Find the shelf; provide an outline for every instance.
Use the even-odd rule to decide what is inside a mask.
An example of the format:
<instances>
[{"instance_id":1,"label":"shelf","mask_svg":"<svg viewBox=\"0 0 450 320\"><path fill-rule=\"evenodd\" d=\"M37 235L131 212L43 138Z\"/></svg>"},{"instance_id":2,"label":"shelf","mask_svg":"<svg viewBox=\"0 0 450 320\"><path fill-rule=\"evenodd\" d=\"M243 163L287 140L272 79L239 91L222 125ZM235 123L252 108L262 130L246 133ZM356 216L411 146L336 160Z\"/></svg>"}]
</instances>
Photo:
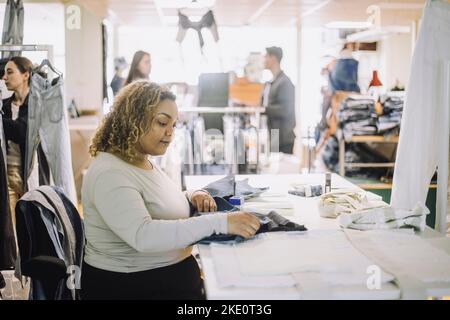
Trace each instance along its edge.
<instances>
[{"instance_id":1,"label":"shelf","mask_svg":"<svg viewBox=\"0 0 450 320\"><path fill-rule=\"evenodd\" d=\"M342 137L340 138L339 145L339 174L344 177L346 168L392 168L396 165L394 162L374 163L345 163L345 147L346 143L398 143L399 139L399 135L391 136L382 136L369 135L365 136L353 136L347 141Z\"/></svg>"},{"instance_id":2,"label":"shelf","mask_svg":"<svg viewBox=\"0 0 450 320\"><path fill-rule=\"evenodd\" d=\"M406 34L411 32L411 28L408 26L388 26L384 27L379 27L373 28L363 31L351 34L346 37L347 41L352 42L375 42L381 40L386 37L397 34Z\"/></svg>"},{"instance_id":3,"label":"shelf","mask_svg":"<svg viewBox=\"0 0 450 320\"><path fill-rule=\"evenodd\" d=\"M386 137L382 136L353 136L349 141L345 141L348 142L363 143L368 142L387 143L398 143L399 139L399 136Z\"/></svg>"},{"instance_id":4,"label":"shelf","mask_svg":"<svg viewBox=\"0 0 450 320\"><path fill-rule=\"evenodd\" d=\"M395 163L391 162L393 163L344 163L344 166L347 167L352 167L367 168L374 167L372 168L394 167L395 165Z\"/></svg>"}]
</instances>

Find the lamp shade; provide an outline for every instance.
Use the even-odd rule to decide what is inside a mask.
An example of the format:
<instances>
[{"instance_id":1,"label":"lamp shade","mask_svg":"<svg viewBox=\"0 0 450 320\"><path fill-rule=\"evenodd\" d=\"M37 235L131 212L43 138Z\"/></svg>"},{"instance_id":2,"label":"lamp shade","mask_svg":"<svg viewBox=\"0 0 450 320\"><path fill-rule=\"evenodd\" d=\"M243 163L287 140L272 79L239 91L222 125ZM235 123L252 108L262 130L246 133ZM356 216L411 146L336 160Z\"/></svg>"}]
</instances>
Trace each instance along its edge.
<instances>
[{"instance_id":1,"label":"lamp shade","mask_svg":"<svg viewBox=\"0 0 450 320\"><path fill-rule=\"evenodd\" d=\"M371 87L383 86L383 85L379 79L378 74L378 73L375 69L373 72L373 76L371 81L369 85L369 89Z\"/></svg>"}]
</instances>

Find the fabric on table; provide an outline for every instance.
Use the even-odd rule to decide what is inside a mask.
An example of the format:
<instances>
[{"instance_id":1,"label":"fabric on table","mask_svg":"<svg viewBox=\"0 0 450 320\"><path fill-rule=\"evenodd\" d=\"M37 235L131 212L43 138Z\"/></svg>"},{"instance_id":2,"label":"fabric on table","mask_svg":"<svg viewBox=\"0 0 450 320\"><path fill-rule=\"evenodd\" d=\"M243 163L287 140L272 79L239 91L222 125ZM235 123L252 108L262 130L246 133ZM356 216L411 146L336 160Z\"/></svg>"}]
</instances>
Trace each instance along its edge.
<instances>
[{"instance_id":1,"label":"fabric on table","mask_svg":"<svg viewBox=\"0 0 450 320\"><path fill-rule=\"evenodd\" d=\"M302 273L316 275L320 275L323 280L331 285L366 285L368 267L375 264L353 246L341 230L311 230L306 233L284 234L266 234L262 237L255 240L242 243L233 246L238 261L241 274L251 276L269 276ZM386 283L394 280L393 276L381 270L381 283Z\"/></svg>"},{"instance_id":2,"label":"fabric on table","mask_svg":"<svg viewBox=\"0 0 450 320\"><path fill-rule=\"evenodd\" d=\"M308 229L304 226L300 225L285 218L276 212L271 210L268 214L264 214L255 212L249 212L258 218L261 224L259 230L255 233L257 234L269 232L294 231L305 231ZM245 241L246 239L240 236L228 234L215 234L204 238L196 243L205 244L209 244L214 242L231 243L236 243ZM232 212L239 211L239 209L229 203L225 199L218 197L214 197L217 207L218 212ZM191 212L191 216L199 216L211 214L216 214L209 212Z\"/></svg>"},{"instance_id":3,"label":"fabric on table","mask_svg":"<svg viewBox=\"0 0 450 320\"><path fill-rule=\"evenodd\" d=\"M249 276L240 274L238 262L236 258L235 252L233 247L225 244L214 243L210 245L211 251L211 255L214 266L218 284L221 287L238 287L242 288L253 287L263 288L272 287L293 287L296 283L294 279L291 275L259 276Z\"/></svg>"},{"instance_id":4,"label":"fabric on table","mask_svg":"<svg viewBox=\"0 0 450 320\"><path fill-rule=\"evenodd\" d=\"M386 230L374 230L362 232L355 230L345 229L344 232L353 245L375 262L378 266L391 273L396 277L396 284L400 287L402 299L427 299L426 289L433 287L434 283L450 283L450 254L442 249L435 246L428 242L428 239L424 239L416 235L412 232L405 232ZM445 242L446 247L450 249L450 238L443 238L441 242Z\"/></svg>"},{"instance_id":5,"label":"fabric on table","mask_svg":"<svg viewBox=\"0 0 450 320\"><path fill-rule=\"evenodd\" d=\"M342 214L349 214L357 210L386 207L388 205L382 201L373 200L369 200L365 192L355 191L334 191L321 195L318 203L319 213L321 217L332 218L336 218Z\"/></svg>"},{"instance_id":6,"label":"fabric on table","mask_svg":"<svg viewBox=\"0 0 450 320\"><path fill-rule=\"evenodd\" d=\"M382 207L357 210L349 214L341 214L338 219L340 225L345 228L364 230L377 229L390 229L406 227L412 227L417 230L423 231L425 229L426 221L426 215L430 213L429 209L422 204L418 203L412 210L404 210L391 207Z\"/></svg>"},{"instance_id":7,"label":"fabric on table","mask_svg":"<svg viewBox=\"0 0 450 320\"><path fill-rule=\"evenodd\" d=\"M268 187L258 188L250 186L248 183L248 178L240 181L235 181L235 175L229 175L225 177L209 184L206 187L202 188L206 190L214 197L218 197L227 198L233 196L242 196L246 199L257 196L270 188Z\"/></svg>"}]
</instances>

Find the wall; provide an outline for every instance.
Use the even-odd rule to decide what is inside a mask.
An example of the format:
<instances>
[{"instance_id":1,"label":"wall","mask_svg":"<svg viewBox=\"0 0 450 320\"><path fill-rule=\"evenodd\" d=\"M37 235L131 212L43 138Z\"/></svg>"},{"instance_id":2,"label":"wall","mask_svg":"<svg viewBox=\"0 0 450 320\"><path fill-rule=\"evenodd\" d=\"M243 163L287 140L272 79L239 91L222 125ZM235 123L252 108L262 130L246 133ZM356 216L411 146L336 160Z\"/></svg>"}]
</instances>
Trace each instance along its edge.
<instances>
[{"instance_id":1,"label":"wall","mask_svg":"<svg viewBox=\"0 0 450 320\"><path fill-rule=\"evenodd\" d=\"M102 83L102 63L101 24L102 20L91 13L81 6L81 25L79 29L69 29L66 24L65 30L66 42L65 46L66 56L66 101L70 102L73 97L79 109L93 110L97 110L101 111L103 102ZM65 8L73 4L77 5L77 1L70 1L65 4ZM67 23L68 14L66 12L65 19Z\"/></svg>"},{"instance_id":2,"label":"wall","mask_svg":"<svg viewBox=\"0 0 450 320\"><path fill-rule=\"evenodd\" d=\"M379 47L378 50L379 54L380 68L379 73L380 79L385 87L389 89L395 86L397 79L401 85L406 87L409 79L412 55L412 38L411 34L398 34L383 40L378 43Z\"/></svg>"}]
</instances>

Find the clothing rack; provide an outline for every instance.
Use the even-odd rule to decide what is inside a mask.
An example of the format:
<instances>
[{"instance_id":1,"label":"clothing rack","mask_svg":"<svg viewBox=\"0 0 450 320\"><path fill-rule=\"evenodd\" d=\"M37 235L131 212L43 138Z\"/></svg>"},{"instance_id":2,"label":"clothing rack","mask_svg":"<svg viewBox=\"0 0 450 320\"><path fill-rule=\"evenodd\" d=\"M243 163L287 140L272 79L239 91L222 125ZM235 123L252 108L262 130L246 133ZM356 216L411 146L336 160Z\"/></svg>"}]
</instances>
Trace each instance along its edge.
<instances>
[{"instance_id":1,"label":"clothing rack","mask_svg":"<svg viewBox=\"0 0 450 320\"><path fill-rule=\"evenodd\" d=\"M5 51L40 51L47 52L47 59L53 64L54 57L53 50L53 46L51 45L34 45L30 44L32 45L0 45L0 52ZM52 72L50 69L48 73Z\"/></svg>"}]
</instances>

